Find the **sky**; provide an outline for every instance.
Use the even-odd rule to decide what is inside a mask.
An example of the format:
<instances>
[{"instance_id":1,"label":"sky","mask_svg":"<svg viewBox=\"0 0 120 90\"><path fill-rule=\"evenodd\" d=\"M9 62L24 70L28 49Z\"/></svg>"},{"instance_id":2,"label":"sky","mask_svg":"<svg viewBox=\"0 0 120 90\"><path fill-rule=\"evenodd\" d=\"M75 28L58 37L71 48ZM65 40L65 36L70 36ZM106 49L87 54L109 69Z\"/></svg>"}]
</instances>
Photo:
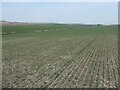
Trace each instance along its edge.
<instances>
[{"instance_id":1,"label":"sky","mask_svg":"<svg viewBox=\"0 0 120 90\"><path fill-rule=\"evenodd\" d=\"M0 0L3 2L119 2L119 0Z\"/></svg>"},{"instance_id":2,"label":"sky","mask_svg":"<svg viewBox=\"0 0 120 90\"><path fill-rule=\"evenodd\" d=\"M2 5L2 20L10 21L21 22L32 22L49 23L73 23L90 24L99 24L97 23L106 24L117 24L118 22L118 3L116 2L3 2Z\"/></svg>"}]
</instances>

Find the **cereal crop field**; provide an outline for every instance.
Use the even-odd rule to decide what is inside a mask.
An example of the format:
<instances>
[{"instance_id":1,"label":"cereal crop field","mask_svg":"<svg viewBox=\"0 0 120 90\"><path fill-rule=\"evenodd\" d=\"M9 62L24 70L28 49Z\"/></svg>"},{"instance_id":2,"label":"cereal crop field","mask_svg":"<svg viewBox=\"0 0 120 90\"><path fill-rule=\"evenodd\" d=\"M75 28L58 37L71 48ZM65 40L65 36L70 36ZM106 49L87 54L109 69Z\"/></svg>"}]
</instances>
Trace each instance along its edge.
<instances>
[{"instance_id":1,"label":"cereal crop field","mask_svg":"<svg viewBox=\"0 0 120 90\"><path fill-rule=\"evenodd\" d=\"M3 78L2 84L3 88L12 88L10 87L17 88L72 88L117 88L118 86L118 27L114 25L108 26L87 25L71 24L36 24L34 25L23 25L7 26L3 26L2 33L2 68L2 80Z\"/></svg>"}]
</instances>

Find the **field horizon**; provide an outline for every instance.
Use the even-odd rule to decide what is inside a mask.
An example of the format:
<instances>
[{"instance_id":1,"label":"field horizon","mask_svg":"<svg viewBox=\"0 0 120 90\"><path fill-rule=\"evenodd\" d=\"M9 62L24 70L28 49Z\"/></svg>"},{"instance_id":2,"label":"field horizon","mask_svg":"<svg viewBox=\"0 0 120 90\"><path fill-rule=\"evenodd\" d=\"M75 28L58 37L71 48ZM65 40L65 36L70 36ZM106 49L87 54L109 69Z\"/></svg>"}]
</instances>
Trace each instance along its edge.
<instances>
[{"instance_id":1,"label":"field horizon","mask_svg":"<svg viewBox=\"0 0 120 90\"><path fill-rule=\"evenodd\" d=\"M104 25L109 26L114 25L118 25L120 24L116 24L112 23L114 24L110 24L96 23L71 23L57 22L47 22L49 23L45 22L31 22L25 21L27 22L21 21L22 22L18 21L12 21L2 20L1 22L0 20L0 25L3 26L17 25L30 25L34 24L32 25L37 24L70 24L71 26L71 24L75 25L73 24L78 25Z\"/></svg>"}]
</instances>

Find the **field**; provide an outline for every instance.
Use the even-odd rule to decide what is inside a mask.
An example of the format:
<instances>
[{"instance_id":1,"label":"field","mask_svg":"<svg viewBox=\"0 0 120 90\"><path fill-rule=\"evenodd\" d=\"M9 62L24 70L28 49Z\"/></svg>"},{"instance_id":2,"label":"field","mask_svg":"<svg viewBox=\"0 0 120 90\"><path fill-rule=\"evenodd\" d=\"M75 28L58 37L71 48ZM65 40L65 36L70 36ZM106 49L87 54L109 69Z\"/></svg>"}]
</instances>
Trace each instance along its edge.
<instances>
[{"instance_id":1,"label":"field","mask_svg":"<svg viewBox=\"0 0 120 90\"><path fill-rule=\"evenodd\" d=\"M2 48L2 57L3 67L2 72L3 72L2 76L3 82L2 81L3 88L9 87L18 88L23 88L21 87L28 88L118 88L118 30L117 32L118 28L117 26L106 26L88 25L66 24L41 24L39 25L38 24L34 25L4 26L3 25L2 38L3 38L2 43L3 47Z\"/></svg>"}]
</instances>

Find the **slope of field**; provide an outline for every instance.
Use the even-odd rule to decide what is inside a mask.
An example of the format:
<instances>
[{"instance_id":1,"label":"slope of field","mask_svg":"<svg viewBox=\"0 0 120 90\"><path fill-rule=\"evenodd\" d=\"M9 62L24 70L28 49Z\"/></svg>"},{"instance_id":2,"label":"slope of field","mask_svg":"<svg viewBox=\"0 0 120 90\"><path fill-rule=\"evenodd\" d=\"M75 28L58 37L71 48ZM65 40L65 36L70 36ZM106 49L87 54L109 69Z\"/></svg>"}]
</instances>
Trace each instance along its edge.
<instances>
[{"instance_id":1,"label":"slope of field","mask_svg":"<svg viewBox=\"0 0 120 90\"><path fill-rule=\"evenodd\" d=\"M76 25L54 24L40 24L42 25L10 26L4 26L3 29L3 39L2 43L3 45L3 81L3 88L7 87L22 88L22 87L27 88L117 88L118 86L118 43L117 30L117 26L104 26Z\"/></svg>"}]
</instances>

